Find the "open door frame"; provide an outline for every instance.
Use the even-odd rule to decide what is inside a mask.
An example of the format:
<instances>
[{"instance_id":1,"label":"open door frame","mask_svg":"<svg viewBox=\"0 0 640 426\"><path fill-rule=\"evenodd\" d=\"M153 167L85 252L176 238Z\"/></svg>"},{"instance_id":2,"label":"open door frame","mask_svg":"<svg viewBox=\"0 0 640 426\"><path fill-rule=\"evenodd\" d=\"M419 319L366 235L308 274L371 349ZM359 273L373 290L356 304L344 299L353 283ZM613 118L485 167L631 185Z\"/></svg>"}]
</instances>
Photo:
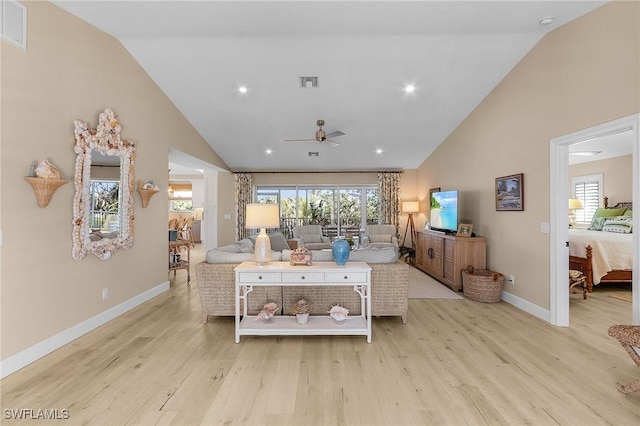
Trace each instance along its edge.
<instances>
[{"instance_id":1,"label":"open door frame","mask_svg":"<svg viewBox=\"0 0 640 426\"><path fill-rule=\"evenodd\" d=\"M569 183L568 168L569 146L582 141L625 131L631 131L634 140L633 147L633 176L632 201L635 208L640 201L640 183L639 179L640 167L640 113L626 117L553 139L550 142L550 278L550 322L557 326L569 327L568 257L568 212L567 201L569 197ZM638 232L640 232L640 214L633 214L633 268L632 289L633 297L632 324L640 324L640 256Z\"/></svg>"}]
</instances>

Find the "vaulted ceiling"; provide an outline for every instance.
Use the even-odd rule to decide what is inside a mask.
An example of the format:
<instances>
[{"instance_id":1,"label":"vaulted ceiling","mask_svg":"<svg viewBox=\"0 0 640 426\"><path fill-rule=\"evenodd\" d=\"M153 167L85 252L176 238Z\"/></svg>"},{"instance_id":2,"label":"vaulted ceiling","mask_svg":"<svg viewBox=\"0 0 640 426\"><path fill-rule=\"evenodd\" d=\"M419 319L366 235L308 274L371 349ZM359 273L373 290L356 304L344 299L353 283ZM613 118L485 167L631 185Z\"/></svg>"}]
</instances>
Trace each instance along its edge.
<instances>
[{"instance_id":1,"label":"vaulted ceiling","mask_svg":"<svg viewBox=\"0 0 640 426\"><path fill-rule=\"evenodd\" d=\"M139 63L232 170L266 171L411 169L419 166L546 33L602 5L605 1L175 1L54 1L57 5L119 39ZM339 146L311 141L284 142L284 139L315 138L317 119L324 119L326 134L340 129L345 135L333 138ZM311 89L301 84L300 77L318 77L317 87ZM546 16L556 18L550 25L539 24ZM410 84L416 88L411 94L403 90ZM239 93L240 86L246 87L246 93Z\"/></svg>"}]
</instances>

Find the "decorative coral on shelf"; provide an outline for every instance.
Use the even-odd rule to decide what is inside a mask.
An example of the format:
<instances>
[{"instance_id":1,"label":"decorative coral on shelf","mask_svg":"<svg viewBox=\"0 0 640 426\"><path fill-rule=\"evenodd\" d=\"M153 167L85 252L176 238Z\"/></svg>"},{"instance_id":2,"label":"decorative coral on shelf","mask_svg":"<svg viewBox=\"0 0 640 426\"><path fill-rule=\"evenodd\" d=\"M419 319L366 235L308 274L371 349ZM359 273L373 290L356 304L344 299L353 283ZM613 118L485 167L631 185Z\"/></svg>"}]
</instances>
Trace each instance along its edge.
<instances>
[{"instance_id":1,"label":"decorative coral on shelf","mask_svg":"<svg viewBox=\"0 0 640 426\"><path fill-rule=\"evenodd\" d=\"M291 312L291 313L295 315L300 314L308 314L310 311L311 306L307 300L305 299L300 299L292 305Z\"/></svg>"}]
</instances>

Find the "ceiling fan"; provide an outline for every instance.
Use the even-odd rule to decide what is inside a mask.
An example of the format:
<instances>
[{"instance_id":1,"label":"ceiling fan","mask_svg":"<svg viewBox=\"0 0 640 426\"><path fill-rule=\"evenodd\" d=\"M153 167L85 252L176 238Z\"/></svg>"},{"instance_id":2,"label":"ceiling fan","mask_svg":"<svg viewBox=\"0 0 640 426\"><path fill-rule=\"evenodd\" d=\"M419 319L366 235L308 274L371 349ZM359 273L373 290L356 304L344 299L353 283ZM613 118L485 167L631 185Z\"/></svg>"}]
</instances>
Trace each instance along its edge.
<instances>
[{"instance_id":1,"label":"ceiling fan","mask_svg":"<svg viewBox=\"0 0 640 426\"><path fill-rule=\"evenodd\" d=\"M327 143L332 146L337 146L340 144L330 139L331 138L341 136L346 134L344 132L337 130L330 133L326 134L322 127L325 123L323 119L319 119L316 123L319 128L315 134L315 138L293 139L285 139L284 142L305 141L315 141L319 143Z\"/></svg>"}]
</instances>

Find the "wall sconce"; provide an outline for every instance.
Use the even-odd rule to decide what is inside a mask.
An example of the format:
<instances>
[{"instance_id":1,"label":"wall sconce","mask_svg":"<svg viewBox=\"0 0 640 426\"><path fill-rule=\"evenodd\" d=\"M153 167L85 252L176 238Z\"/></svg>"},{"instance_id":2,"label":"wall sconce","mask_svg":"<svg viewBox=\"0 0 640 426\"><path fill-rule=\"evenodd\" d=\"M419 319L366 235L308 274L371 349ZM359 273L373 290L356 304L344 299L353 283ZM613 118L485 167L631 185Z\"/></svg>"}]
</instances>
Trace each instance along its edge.
<instances>
[{"instance_id":1,"label":"wall sconce","mask_svg":"<svg viewBox=\"0 0 640 426\"><path fill-rule=\"evenodd\" d=\"M259 203L255 204L246 204L246 218L245 225L247 229L260 229L260 232L256 238L255 245L254 258L257 265L267 265L271 259L271 249L269 236L266 233L266 228L279 228L280 224L279 213L279 204L266 204Z\"/></svg>"}]
</instances>

